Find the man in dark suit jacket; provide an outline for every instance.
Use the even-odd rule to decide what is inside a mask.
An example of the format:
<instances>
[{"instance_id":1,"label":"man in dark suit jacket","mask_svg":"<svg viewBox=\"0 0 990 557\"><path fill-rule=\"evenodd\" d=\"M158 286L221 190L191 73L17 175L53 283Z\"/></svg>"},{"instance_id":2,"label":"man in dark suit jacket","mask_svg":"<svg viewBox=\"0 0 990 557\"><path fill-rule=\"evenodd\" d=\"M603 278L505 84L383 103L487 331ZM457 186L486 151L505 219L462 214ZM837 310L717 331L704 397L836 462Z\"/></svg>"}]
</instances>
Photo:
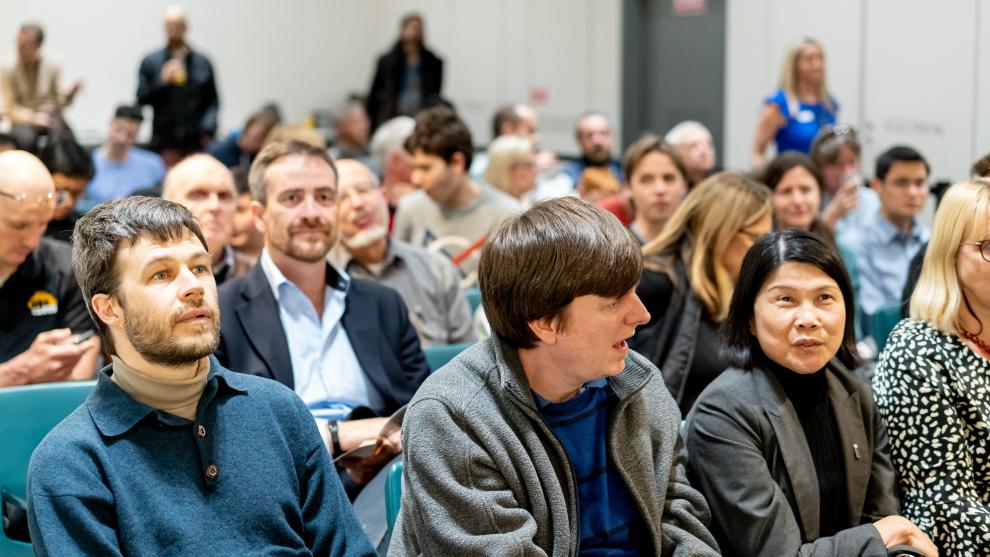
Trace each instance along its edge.
<instances>
[{"instance_id":1,"label":"man in dark suit jacket","mask_svg":"<svg viewBox=\"0 0 990 557\"><path fill-rule=\"evenodd\" d=\"M345 309L341 321L363 371L385 402L382 414L387 416L408 402L429 372L414 328L409 321L407 308L396 291L370 281L351 279L346 295ZM288 344L279 314L278 303L263 269L259 263L245 276L231 280L221 288L220 300L222 320L221 331L222 338L217 357L237 371L274 379L291 388L295 388L292 364ZM328 285L337 285L342 277L327 263L326 278ZM358 414L367 415L367 410L379 414L373 409L362 407Z\"/></svg>"},{"instance_id":2,"label":"man in dark suit jacket","mask_svg":"<svg viewBox=\"0 0 990 557\"><path fill-rule=\"evenodd\" d=\"M148 54L142 61L139 69L137 99L139 104L152 106L154 110L151 143L152 149L162 154L168 166L182 159L183 155L200 150L216 133L219 102L212 64L206 56L192 49L184 39L187 26L184 12L176 6L168 9L165 19L165 27L168 44L163 48Z\"/></svg>"},{"instance_id":3,"label":"man in dark suit jacket","mask_svg":"<svg viewBox=\"0 0 990 557\"><path fill-rule=\"evenodd\" d=\"M291 387L309 406L328 446L336 455L377 439L387 416L409 401L429 372L416 333L408 318L408 311L397 292L369 282L351 279L328 264L325 256L336 240L337 197L337 171L326 151L297 141L271 143L256 158L249 175L255 218L265 234L265 246L258 263L248 275L226 282L220 290L221 340L216 356L225 366L233 370L271 378ZM348 477L361 486L401 448L387 439L376 455L347 466ZM344 477L349 493L358 491Z\"/></svg>"},{"instance_id":4,"label":"man in dark suit jacket","mask_svg":"<svg viewBox=\"0 0 990 557\"><path fill-rule=\"evenodd\" d=\"M372 84L367 97L366 106L373 130L391 118L401 115L415 116L420 109L428 107L439 99L442 86L443 61L424 46L422 17L417 14L409 14L402 19L400 37L391 49L378 59Z\"/></svg>"}]
</instances>

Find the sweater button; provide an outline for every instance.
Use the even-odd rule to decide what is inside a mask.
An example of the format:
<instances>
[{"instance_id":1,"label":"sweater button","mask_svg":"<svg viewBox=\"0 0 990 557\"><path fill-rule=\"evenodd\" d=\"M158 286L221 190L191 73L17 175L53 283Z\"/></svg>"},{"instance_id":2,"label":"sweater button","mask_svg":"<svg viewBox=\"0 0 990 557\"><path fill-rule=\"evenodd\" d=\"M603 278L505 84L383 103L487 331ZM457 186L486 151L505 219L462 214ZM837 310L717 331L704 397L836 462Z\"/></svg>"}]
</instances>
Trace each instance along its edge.
<instances>
[{"instance_id":1,"label":"sweater button","mask_svg":"<svg viewBox=\"0 0 990 557\"><path fill-rule=\"evenodd\" d=\"M210 480L216 480L219 474L219 469L215 464L211 464L206 468L205 473L206 477Z\"/></svg>"},{"instance_id":2,"label":"sweater button","mask_svg":"<svg viewBox=\"0 0 990 557\"><path fill-rule=\"evenodd\" d=\"M197 438L201 439L205 438L206 434L206 428L202 425L198 425L197 427L196 434Z\"/></svg>"}]
</instances>

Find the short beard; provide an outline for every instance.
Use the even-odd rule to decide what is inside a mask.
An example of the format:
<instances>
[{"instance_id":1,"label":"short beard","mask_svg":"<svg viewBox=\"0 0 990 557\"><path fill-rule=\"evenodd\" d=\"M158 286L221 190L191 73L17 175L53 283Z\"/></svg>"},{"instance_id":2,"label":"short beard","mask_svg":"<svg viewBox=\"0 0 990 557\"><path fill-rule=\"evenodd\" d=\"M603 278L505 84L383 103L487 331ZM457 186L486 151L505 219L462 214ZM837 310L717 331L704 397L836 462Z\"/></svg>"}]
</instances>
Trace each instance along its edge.
<instances>
[{"instance_id":1,"label":"short beard","mask_svg":"<svg viewBox=\"0 0 990 557\"><path fill-rule=\"evenodd\" d=\"M585 155L585 158L591 166L607 166L611 160L611 153L603 149L601 150L596 149L596 150Z\"/></svg>"},{"instance_id":2,"label":"short beard","mask_svg":"<svg viewBox=\"0 0 990 557\"><path fill-rule=\"evenodd\" d=\"M322 239L316 242L301 242L301 245L296 244L294 237L298 230L290 229L288 235L285 245L285 253L290 257L297 260L309 263L317 262L324 259L336 240L335 232L330 228L325 231ZM298 231L303 231L307 227L301 227Z\"/></svg>"},{"instance_id":3,"label":"short beard","mask_svg":"<svg viewBox=\"0 0 990 557\"><path fill-rule=\"evenodd\" d=\"M346 238L341 235L341 241L348 249L360 249L368 247L386 236L388 232L386 227L382 226L376 226L372 228L360 231L349 238Z\"/></svg>"},{"instance_id":4,"label":"short beard","mask_svg":"<svg viewBox=\"0 0 990 557\"><path fill-rule=\"evenodd\" d=\"M165 319L152 317L142 310L137 308L130 312L125 312L125 332L129 341L137 352L150 363L170 367L180 367L197 361L213 353L218 346L220 338L219 308L200 299L197 303L188 304ZM177 318L188 310L202 307L211 313L211 323L201 326L202 331L195 336L182 338L176 336L172 327L176 322Z\"/></svg>"}]
</instances>

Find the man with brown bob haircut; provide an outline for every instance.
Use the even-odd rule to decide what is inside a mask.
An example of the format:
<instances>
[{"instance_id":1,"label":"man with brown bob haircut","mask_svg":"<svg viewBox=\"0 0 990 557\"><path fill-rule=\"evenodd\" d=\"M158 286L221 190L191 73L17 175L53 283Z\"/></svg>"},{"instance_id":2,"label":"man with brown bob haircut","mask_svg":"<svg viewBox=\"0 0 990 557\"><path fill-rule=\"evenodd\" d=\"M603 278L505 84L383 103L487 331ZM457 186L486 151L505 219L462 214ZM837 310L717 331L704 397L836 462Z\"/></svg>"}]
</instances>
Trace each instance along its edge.
<instances>
[{"instance_id":1,"label":"man with brown bob haircut","mask_svg":"<svg viewBox=\"0 0 990 557\"><path fill-rule=\"evenodd\" d=\"M707 529L709 510L703 498L685 479L685 450L679 433L680 415L657 370L647 359L629 350L626 340L650 317L634 291L643 265L637 242L613 215L573 197L545 201L503 223L492 234L479 262L480 289L493 336L460 354L426 380L407 408L403 430L404 463L403 500L389 555L477 555L538 554L569 555L607 552L611 555L717 555L717 545Z\"/></svg>"}]
</instances>

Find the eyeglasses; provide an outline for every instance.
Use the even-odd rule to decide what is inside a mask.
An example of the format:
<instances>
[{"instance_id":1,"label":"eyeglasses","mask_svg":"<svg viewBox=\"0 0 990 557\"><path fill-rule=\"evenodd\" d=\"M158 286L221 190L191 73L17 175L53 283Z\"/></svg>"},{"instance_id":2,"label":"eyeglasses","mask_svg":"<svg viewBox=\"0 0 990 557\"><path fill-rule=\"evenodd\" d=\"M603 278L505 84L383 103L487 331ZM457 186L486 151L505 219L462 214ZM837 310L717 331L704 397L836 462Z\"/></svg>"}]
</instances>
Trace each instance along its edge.
<instances>
[{"instance_id":1,"label":"eyeglasses","mask_svg":"<svg viewBox=\"0 0 990 557\"><path fill-rule=\"evenodd\" d=\"M981 256L986 262L990 262L990 240L985 240L978 242L966 242L962 245L975 245L980 247Z\"/></svg>"},{"instance_id":2,"label":"eyeglasses","mask_svg":"<svg viewBox=\"0 0 990 557\"><path fill-rule=\"evenodd\" d=\"M847 124L839 124L837 125L830 125L824 126L820 132L820 141L824 141L833 137L850 136L854 139L856 139L856 132L854 128Z\"/></svg>"},{"instance_id":3,"label":"eyeglasses","mask_svg":"<svg viewBox=\"0 0 990 557\"><path fill-rule=\"evenodd\" d=\"M848 124L837 124L833 126L824 126L821 132L823 136L832 136L837 137L841 135L850 135L854 137L856 136L856 130Z\"/></svg>"},{"instance_id":4,"label":"eyeglasses","mask_svg":"<svg viewBox=\"0 0 990 557\"><path fill-rule=\"evenodd\" d=\"M8 198L12 200L17 204L22 206L32 201L38 206L42 206L54 201L56 207L64 206L69 200L71 196L71 192L64 190L58 190L41 195L32 197L28 197L27 193L13 194L0 190L0 196Z\"/></svg>"}]
</instances>

